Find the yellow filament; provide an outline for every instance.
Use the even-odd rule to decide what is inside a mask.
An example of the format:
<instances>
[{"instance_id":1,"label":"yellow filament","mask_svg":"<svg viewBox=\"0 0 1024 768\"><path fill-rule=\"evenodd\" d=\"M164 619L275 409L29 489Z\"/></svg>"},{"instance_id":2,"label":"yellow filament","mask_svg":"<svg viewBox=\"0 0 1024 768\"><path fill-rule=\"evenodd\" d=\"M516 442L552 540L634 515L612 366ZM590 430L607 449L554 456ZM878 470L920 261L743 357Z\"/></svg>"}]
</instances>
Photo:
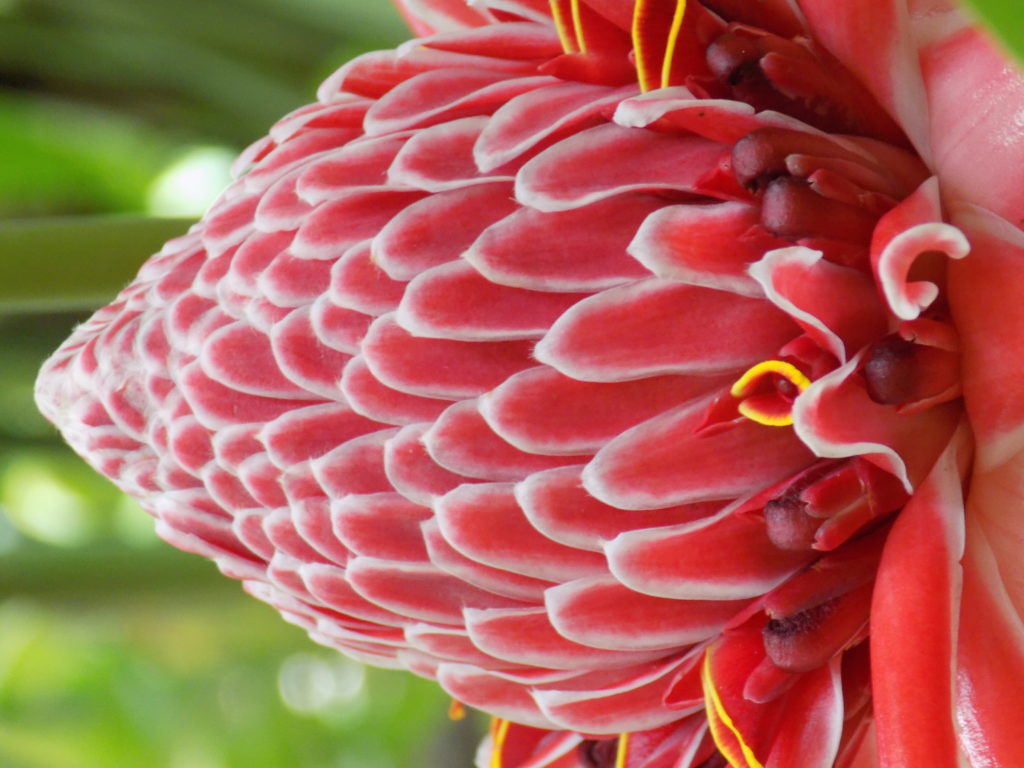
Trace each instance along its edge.
<instances>
[{"instance_id":1,"label":"yellow filament","mask_svg":"<svg viewBox=\"0 0 1024 768\"><path fill-rule=\"evenodd\" d=\"M450 720L457 721L464 719L466 715L464 705L458 699L452 699L448 712L448 716Z\"/></svg>"},{"instance_id":2,"label":"yellow filament","mask_svg":"<svg viewBox=\"0 0 1024 768\"><path fill-rule=\"evenodd\" d=\"M580 4L580 0L570 0L571 11L577 44L580 52L587 52L587 46L582 21Z\"/></svg>"},{"instance_id":3,"label":"yellow filament","mask_svg":"<svg viewBox=\"0 0 1024 768\"><path fill-rule=\"evenodd\" d=\"M678 40L682 27L686 6L686 0L677 0L677 4L667 40L665 55L663 62L661 77L661 87L669 87L671 84L671 70L676 48L678 44Z\"/></svg>"},{"instance_id":4,"label":"yellow filament","mask_svg":"<svg viewBox=\"0 0 1024 768\"><path fill-rule=\"evenodd\" d=\"M714 685L711 672L711 648L706 651L702 668L701 679L705 697L705 705L708 714L711 734L719 750L729 761L732 768L764 768L745 741L726 710ZM740 763L731 746L723 742L718 731L714 726L716 722L721 723L732 733L740 747L744 762Z\"/></svg>"},{"instance_id":5,"label":"yellow filament","mask_svg":"<svg viewBox=\"0 0 1024 768\"><path fill-rule=\"evenodd\" d=\"M652 89L652 84L645 79L646 61L646 53L641 42L641 21L645 4L649 0L636 0L632 22L631 34L634 48L635 64L638 75L639 83L642 92L646 92Z\"/></svg>"},{"instance_id":6,"label":"yellow filament","mask_svg":"<svg viewBox=\"0 0 1024 768\"><path fill-rule=\"evenodd\" d=\"M748 404L748 402L744 401L738 405L737 409L741 415L757 423L767 426L772 426L779 427L792 425L794 421L792 413L777 415L767 415Z\"/></svg>"},{"instance_id":7,"label":"yellow filament","mask_svg":"<svg viewBox=\"0 0 1024 768\"><path fill-rule=\"evenodd\" d=\"M510 721L498 718L493 718L491 724L492 746L492 751L489 768L502 768L502 754L504 745L510 725Z\"/></svg>"},{"instance_id":8,"label":"yellow filament","mask_svg":"<svg viewBox=\"0 0 1024 768\"><path fill-rule=\"evenodd\" d=\"M577 48L572 33L572 27L565 18L559 0L549 0L553 19L560 42L565 53L568 54L576 52Z\"/></svg>"},{"instance_id":9,"label":"yellow filament","mask_svg":"<svg viewBox=\"0 0 1024 768\"><path fill-rule=\"evenodd\" d=\"M619 735L617 748L616 759L614 768L626 768L626 762L628 757L629 743L629 733L623 733Z\"/></svg>"},{"instance_id":10,"label":"yellow filament","mask_svg":"<svg viewBox=\"0 0 1024 768\"><path fill-rule=\"evenodd\" d=\"M791 383L799 392L803 392L810 385L810 381L805 374L793 365L780 360L769 360L757 364L745 372L730 388L730 394L734 397L742 397L749 394L749 387L764 374L773 373L783 377Z\"/></svg>"}]
</instances>

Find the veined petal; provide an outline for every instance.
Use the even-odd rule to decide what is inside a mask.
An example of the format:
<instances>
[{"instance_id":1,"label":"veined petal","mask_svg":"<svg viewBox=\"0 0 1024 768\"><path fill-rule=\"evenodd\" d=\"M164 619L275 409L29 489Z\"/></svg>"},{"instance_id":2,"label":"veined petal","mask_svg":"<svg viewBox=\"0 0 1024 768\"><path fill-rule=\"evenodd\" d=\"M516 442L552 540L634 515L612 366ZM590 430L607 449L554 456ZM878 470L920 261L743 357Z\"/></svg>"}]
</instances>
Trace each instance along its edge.
<instances>
[{"instance_id":1,"label":"veined petal","mask_svg":"<svg viewBox=\"0 0 1024 768\"><path fill-rule=\"evenodd\" d=\"M516 502L511 484L488 483L459 486L435 503L435 513L445 539L466 556L489 565L532 577L556 582L607 573L604 557L598 553L570 548L549 540L532 528Z\"/></svg>"},{"instance_id":2,"label":"veined petal","mask_svg":"<svg viewBox=\"0 0 1024 768\"><path fill-rule=\"evenodd\" d=\"M668 191L697 192L703 178L714 170L723 156L722 146L695 136L682 137L628 129L615 125L603 125L581 132L543 152L523 166L516 178L516 198L536 210L548 212L577 208L612 196L629 192Z\"/></svg>"},{"instance_id":3,"label":"veined petal","mask_svg":"<svg viewBox=\"0 0 1024 768\"><path fill-rule=\"evenodd\" d=\"M747 266L761 258L765 251L782 246L785 242L773 237L760 227L760 210L756 206L737 202L726 202L712 205L680 205L663 208L646 218L629 247L629 253L657 276L752 297L764 295L758 283L747 274Z\"/></svg>"},{"instance_id":4,"label":"veined petal","mask_svg":"<svg viewBox=\"0 0 1024 768\"><path fill-rule=\"evenodd\" d=\"M577 303L560 317L534 349L535 358L571 377L588 381L621 381L662 374L715 374L741 369L773 356L779 348L799 334L796 326L787 316L766 301L741 297L725 292L654 278L611 289ZM729 335L729 344L719 342L724 335ZM592 333L595 327L603 328L600 335Z\"/></svg>"},{"instance_id":5,"label":"veined petal","mask_svg":"<svg viewBox=\"0 0 1024 768\"><path fill-rule=\"evenodd\" d=\"M465 613L467 631L474 644L486 653L511 662L535 667L572 670L588 667L608 668L638 664L665 655L665 650L632 651L623 649L599 649L579 644L561 635L552 624L544 607L524 609L467 609Z\"/></svg>"},{"instance_id":6,"label":"veined petal","mask_svg":"<svg viewBox=\"0 0 1024 768\"><path fill-rule=\"evenodd\" d=\"M479 404L480 413L495 432L520 450L545 454L585 454L595 451L623 431L683 402L705 396L709 392L728 383L724 377L703 377L665 376L610 383L578 381L546 366L539 366L511 376L502 385L481 397Z\"/></svg>"},{"instance_id":7,"label":"veined petal","mask_svg":"<svg viewBox=\"0 0 1024 768\"><path fill-rule=\"evenodd\" d=\"M562 313L582 298L586 294L541 292L493 284L469 263L460 260L426 270L409 284L397 309L396 320L403 328L421 337L443 338L467 341L505 340L541 337Z\"/></svg>"},{"instance_id":8,"label":"veined petal","mask_svg":"<svg viewBox=\"0 0 1024 768\"><path fill-rule=\"evenodd\" d=\"M812 462L812 455L791 431L762 425L746 420L729 429L711 434L698 434L708 405L707 401L699 401L675 409L628 430L602 448L583 472L584 487L600 501L625 509L646 509L698 502L730 499L760 490L798 471Z\"/></svg>"},{"instance_id":9,"label":"veined petal","mask_svg":"<svg viewBox=\"0 0 1024 768\"><path fill-rule=\"evenodd\" d=\"M953 696L952 662L955 645L956 609L960 588L959 560L964 550L963 498L960 482L960 453L964 448L962 438L953 440L896 521L886 543L878 573L872 609L872 682L880 758L885 766L922 764L955 767L957 750L952 716ZM923 640L912 646L905 641L910 634Z\"/></svg>"},{"instance_id":10,"label":"veined petal","mask_svg":"<svg viewBox=\"0 0 1024 768\"><path fill-rule=\"evenodd\" d=\"M531 525L548 538L574 548L603 552L605 543L626 531L684 523L710 516L723 506L721 502L701 502L675 507L625 511L597 500L584 489L581 479L582 466L571 466L534 473L515 487L516 499Z\"/></svg>"},{"instance_id":11,"label":"veined petal","mask_svg":"<svg viewBox=\"0 0 1024 768\"><path fill-rule=\"evenodd\" d=\"M409 205L388 222L372 240L371 258L392 280L407 281L429 268L457 259L487 227L518 209L512 193L512 185L505 182L488 182L465 186L432 195Z\"/></svg>"},{"instance_id":12,"label":"veined petal","mask_svg":"<svg viewBox=\"0 0 1024 768\"><path fill-rule=\"evenodd\" d=\"M777 306L788 314L822 347L843 363L867 343L882 336L887 329L887 318L872 282L862 272L825 261L821 253L800 246L771 251L749 269L751 276L759 282L768 298Z\"/></svg>"},{"instance_id":13,"label":"veined petal","mask_svg":"<svg viewBox=\"0 0 1024 768\"><path fill-rule=\"evenodd\" d=\"M780 550L771 543L760 520L727 511L692 523L623 533L605 546L609 569L618 580L635 591L654 596L682 600L709 600L734 601L758 596L772 589L813 559L812 553Z\"/></svg>"},{"instance_id":14,"label":"veined petal","mask_svg":"<svg viewBox=\"0 0 1024 768\"><path fill-rule=\"evenodd\" d=\"M462 256L485 277L496 284L535 290L560 291L594 291L619 285L649 274L647 270L627 253L626 248L643 218L663 204L657 197L645 195L623 195L572 210L547 213L524 207L486 229ZM580 261L579 253L587 253L587 259Z\"/></svg>"},{"instance_id":15,"label":"veined petal","mask_svg":"<svg viewBox=\"0 0 1024 768\"><path fill-rule=\"evenodd\" d=\"M618 650L653 650L677 648L704 641L718 633L734 615L748 604L744 601L721 601L711 600L689 601L661 598L635 592L610 576L594 576L566 582L546 591L544 600L551 622L560 634L573 641L594 647Z\"/></svg>"}]
</instances>

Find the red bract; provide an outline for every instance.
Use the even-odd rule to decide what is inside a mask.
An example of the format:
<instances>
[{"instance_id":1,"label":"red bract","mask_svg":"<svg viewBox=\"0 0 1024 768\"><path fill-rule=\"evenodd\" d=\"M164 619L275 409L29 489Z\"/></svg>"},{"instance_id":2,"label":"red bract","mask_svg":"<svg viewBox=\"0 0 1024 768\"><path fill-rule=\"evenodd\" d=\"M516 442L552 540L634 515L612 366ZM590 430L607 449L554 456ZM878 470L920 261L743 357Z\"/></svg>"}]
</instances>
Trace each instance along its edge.
<instances>
[{"instance_id":1,"label":"red bract","mask_svg":"<svg viewBox=\"0 0 1024 768\"><path fill-rule=\"evenodd\" d=\"M205 555L321 642L362 660L434 678L456 699L496 716L480 764L497 768L559 766L796 768L1024 765L1014 714L1024 693L1024 507L1021 261L1024 257L1024 77L948 3L904 0L636 0L404 0L420 40L354 60L323 84L319 101L286 117L240 159L237 179L197 227L152 258L118 299L78 329L42 372L38 400L75 449L149 509L169 543Z\"/></svg>"}]
</instances>

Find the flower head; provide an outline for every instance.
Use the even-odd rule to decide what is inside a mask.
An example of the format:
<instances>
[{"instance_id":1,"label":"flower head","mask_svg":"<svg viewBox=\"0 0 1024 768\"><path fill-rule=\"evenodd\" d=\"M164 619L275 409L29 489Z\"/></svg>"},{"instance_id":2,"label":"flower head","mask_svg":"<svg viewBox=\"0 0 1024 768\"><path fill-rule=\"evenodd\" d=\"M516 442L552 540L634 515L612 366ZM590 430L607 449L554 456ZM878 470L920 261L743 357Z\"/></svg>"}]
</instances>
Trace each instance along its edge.
<instances>
[{"instance_id":1,"label":"flower head","mask_svg":"<svg viewBox=\"0 0 1024 768\"><path fill-rule=\"evenodd\" d=\"M951 3L896 0L550 0L401 0L419 40L351 61L323 84L317 102L286 117L239 159L236 180L200 223L151 259L115 302L81 326L45 366L38 402L83 457L142 502L169 543L206 556L321 642L362 660L434 678L457 700L496 716L480 760L492 768L559 766L788 768L1024 764L1012 719L1024 674L1022 537L1021 299L1024 77Z\"/></svg>"}]
</instances>

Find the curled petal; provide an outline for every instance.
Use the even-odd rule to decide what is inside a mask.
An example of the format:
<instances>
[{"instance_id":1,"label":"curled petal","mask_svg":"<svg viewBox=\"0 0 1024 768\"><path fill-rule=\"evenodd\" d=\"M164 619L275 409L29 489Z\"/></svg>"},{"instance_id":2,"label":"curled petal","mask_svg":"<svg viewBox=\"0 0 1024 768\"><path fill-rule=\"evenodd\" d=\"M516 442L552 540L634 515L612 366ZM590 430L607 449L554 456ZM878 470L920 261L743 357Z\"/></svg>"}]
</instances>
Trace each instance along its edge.
<instances>
[{"instance_id":1,"label":"curled petal","mask_svg":"<svg viewBox=\"0 0 1024 768\"><path fill-rule=\"evenodd\" d=\"M872 241L872 263L877 280L893 314L904 320L913 320L932 304L939 295L939 286L929 281L909 281L908 276L916 261L925 253L940 252L953 259L963 259L970 250L970 245L962 232L949 224L943 224L937 177L932 177L895 208L884 215L877 224ZM923 265L934 270L936 265Z\"/></svg>"}]
</instances>

